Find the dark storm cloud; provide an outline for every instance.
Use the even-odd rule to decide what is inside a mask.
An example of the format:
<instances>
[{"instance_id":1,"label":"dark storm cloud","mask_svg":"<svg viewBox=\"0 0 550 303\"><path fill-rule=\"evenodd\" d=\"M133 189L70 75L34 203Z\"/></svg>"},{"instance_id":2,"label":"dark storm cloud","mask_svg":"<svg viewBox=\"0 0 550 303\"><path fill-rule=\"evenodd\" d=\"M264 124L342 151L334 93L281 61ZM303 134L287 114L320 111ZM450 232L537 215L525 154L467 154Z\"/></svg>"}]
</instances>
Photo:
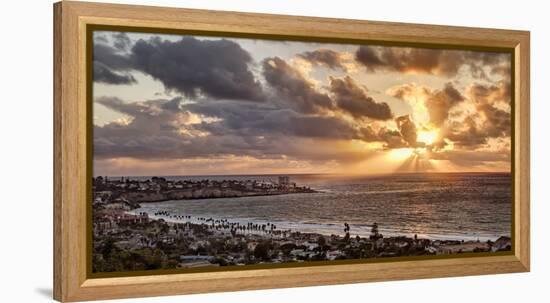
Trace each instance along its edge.
<instances>
[{"instance_id":1,"label":"dark storm cloud","mask_svg":"<svg viewBox=\"0 0 550 303\"><path fill-rule=\"evenodd\" d=\"M248 66L253 63L250 54L234 42L225 39L215 40L199 40L192 37L184 37L180 40L174 42L154 37L148 40L139 40L130 48L130 42L126 35L122 34L114 37L115 48L98 42L94 46L94 61L102 63L104 67L114 72L135 70L145 73L162 82L166 89L177 91L190 97L196 97L200 94L222 99L252 100L256 101L265 99L260 84L255 78Z\"/></svg>"},{"instance_id":2,"label":"dark storm cloud","mask_svg":"<svg viewBox=\"0 0 550 303\"><path fill-rule=\"evenodd\" d=\"M321 92L300 72L279 57L263 60L262 71L265 79L277 96L268 98L263 102L249 102L242 100L219 99L204 97L197 102L185 103L179 98L168 100L155 100L129 103L115 98L97 98L96 102L132 118L122 121L115 121L102 126L95 126L94 133L96 148L95 152L98 157L173 158L186 158L225 155L246 155L259 158L287 156L296 158L307 156L297 142L303 143L360 140L367 142L393 142L388 130L384 135L370 127L338 115L324 115L333 111L346 112L356 118L386 120L393 117L387 103L377 103L366 95L366 90L349 78L339 79L331 78L330 94ZM100 54L122 70L126 70L125 62L113 51ZM344 155L332 154L326 150L317 154L316 159L343 159ZM137 69L136 59L142 51L137 43L132 49L132 68ZM357 155L345 155L356 159Z\"/></svg>"},{"instance_id":3,"label":"dark storm cloud","mask_svg":"<svg viewBox=\"0 0 550 303\"><path fill-rule=\"evenodd\" d=\"M132 48L132 60L136 69L144 72L161 81L166 88L176 90L188 96L195 97L199 92L216 98L229 99L258 100L263 99L262 89L260 84L249 69L252 59L249 53L240 47L237 43L224 39L211 41L206 39L202 41L191 37L183 37L180 41L173 42L156 37L149 40L138 40Z\"/></svg>"},{"instance_id":4,"label":"dark storm cloud","mask_svg":"<svg viewBox=\"0 0 550 303\"><path fill-rule=\"evenodd\" d=\"M283 98L288 101L290 106L298 111L306 113L315 113L322 109L329 109L333 108L332 101L328 95L317 91L311 82L306 79L301 73L282 59L277 56L272 58L268 58L263 61L263 74L268 84Z\"/></svg>"},{"instance_id":5,"label":"dark storm cloud","mask_svg":"<svg viewBox=\"0 0 550 303\"><path fill-rule=\"evenodd\" d=\"M228 135L227 139L221 138L216 142L193 134L192 113L180 107L181 99L177 98L170 100L156 100L128 103L116 98L104 97L96 99L96 102L116 111L131 117L130 122L126 124L122 124L115 121L101 126L94 126L94 156L101 158L123 157L146 158L164 158L197 157L207 153L217 154L224 150L227 140L235 140ZM180 134L182 130L186 132Z\"/></svg>"},{"instance_id":6,"label":"dark storm cloud","mask_svg":"<svg viewBox=\"0 0 550 303\"><path fill-rule=\"evenodd\" d=\"M124 51L129 50L132 44L132 43L129 37L126 33L122 32L117 32L112 35L113 39L114 39L113 46L118 49Z\"/></svg>"},{"instance_id":7,"label":"dark storm cloud","mask_svg":"<svg viewBox=\"0 0 550 303\"><path fill-rule=\"evenodd\" d=\"M136 79L128 72L132 69L132 63L129 58L118 50L105 44L95 42L93 50L93 77L95 82L117 85L125 85L137 83Z\"/></svg>"},{"instance_id":8,"label":"dark storm cloud","mask_svg":"<svg viewBox=\"0 0 550 303\"><path fill-rule=\"evenodd\" d=\"M93 58L94 62L99 62L109 68L113 70L120 71L128 71L134 69L133 63L131 57L115 48L105 44L99 43L95 43L93 50Z\"/></svg>"},{"instance_id":9,"label":"dark storm cloud","mask_svg":"<svg viewBox=\"0 0 550 303\"><path fill-rule=\"evenodd\" d=\"M296 136L309 137L314 137L338 139L350 140L353 139L364 139L363 137L364 133L356 129L351 125L343 120L333 117L325 117L309 116L311 117L303 116L299 117L295 116L290 118L289 123L291 132Z\"/></svg>"},{"instance_id":10,"label":"dark storm cloud","mask_svg":"<svg viewBox=\"0 0 550 303\"><path fill-rule=\"evenodd\" d=\"M499 70L503 73L510 72L510 55L502 53L479 52L471 51L415 48L376 46L360 46L355 55L356 61L363 65L370 71L389 71L406 73L411 72L424 73L451 77L456 75L462 66L468 66L473 77L487 79L487 76L482 68L488 66L493 71Z\"/></svg>"},{"instance_id":11,"label":"dark storm cloud","mask_svg":"<svg viewBox=\"0 0 550 303\"><path fill-rule=\"evenodd\" d=\"M330 77L330 83L329 88L331 95L323 93L316 89L312 83L301 73L282 59L278 57L264 59L263 65L263 73L266 80L277 93L280 96L287 101L291 108L303 113L316 113L325 110L339 110L349 114L356 118L369 118L379 120L386 120L392 118L392 113L388 104L384 103L378 103L372 98L367 95L365 89L359 86L351 77L339 78Z\"/></svg>"},{"instance_id":12,"label":"dark storm cloud","mask_svg":"<svg viewBox=\"0 0 550 303\"><path fill-rule=\"evenodd\" d=\"M97 103L130 117L126 122L122 123L117 121L94 127L94 155L100 158L127 157L159 159L204 157L224 155L234 155L273 159L284 155L294 159L299 158L310 161L311 153L303 151L303 144L314 144L325 141L344 140L381 141L379 137L372 128L359 126L346 120L335 117L305 115L289 109L268 106L264 103L204 100L197 103L184 103L178 98L170 100L156 100L128 103L116 98L104 97L96 99ZM315 160L343 159L352 155L338 152L326 147L314 155ZM215 117L215 120L203 119L197 122L197 117ZM353 155L354 160L360 155Z\"/></svg>"},{"instance_id":13,"label":"dark storm cloud","mask_svg":"<svg viewBox=\"0 0 550 303\"><path fill-rule=\"evenodd\" d=\"M317 49L319 50L304 52L297 56L315 65L319 65L334 69L340 68L345 69L345 67L342 63L340 53L329 49Z\"/></svg>"},{"instance_id":14,"label":"dark storm cloud","mask_svg":"<svg viewBox=\"0 0 550 303\"><path fill-rule=\"evenodd\" d=\"M196 126L202 130L221 135L230 134L246 137L280 135L296 137L328 139L343 140L347 140L356 139L366 141L374 141L378 140L372 129L368 127L361 128L347 121L337 117L315 116L301 114L289 109L269 108L261 107L256 105L246 106L235 104L228 102L218 102L216 108L206 104L195 103L187 105L186 108L193 112L209 116L216 116L223 120L217 123L205 124Z\"/></svg>"},{"instance_id":15,"label":"dark storm cloud","mask_svg":"<svg viewBox=\"0 0 550 303\"><path fill-rule=\"evenodd\" d=\"M116 97L100 97L95 99L95 102L116 111L133 117L152 116L162 116L159 114L169 114L180 111L179 106L182 100L182 97L177 97L170 100L161 99L157 100L152 100L141 102L128 103ZM171 118L170 116L165 118Z\"/></svg>"},{"instance_id":16,"label":"dark storm cloud","mask_svg":"<svg viewBox=\"0 0 550 303\"><path fill-rule=\"evenodd\" d=\"M111 70L106 66L100 62L95 61L93 65L94 71L94 81L99 83L114 84L125 84L125 85L137 83L136 79L130 74L122 74L116 73Z\"/></svg>"},{"instance_id":17,"label":"dark storm cloud","mask_svg":"<svg viewBox=\"0 0 550 303\"><path fill-rule=\"evenodd\" d=\"M358 85L351 77L347 76L344 78L330 78L330 90L334 97L334 99L338 108L350 114L356 118L361 118L366 117L378 120L386 120L392 118L393 115L389 106L387 103L378 103L372 98L366 95L365 90Z\"/></svg>"}]
</instances>

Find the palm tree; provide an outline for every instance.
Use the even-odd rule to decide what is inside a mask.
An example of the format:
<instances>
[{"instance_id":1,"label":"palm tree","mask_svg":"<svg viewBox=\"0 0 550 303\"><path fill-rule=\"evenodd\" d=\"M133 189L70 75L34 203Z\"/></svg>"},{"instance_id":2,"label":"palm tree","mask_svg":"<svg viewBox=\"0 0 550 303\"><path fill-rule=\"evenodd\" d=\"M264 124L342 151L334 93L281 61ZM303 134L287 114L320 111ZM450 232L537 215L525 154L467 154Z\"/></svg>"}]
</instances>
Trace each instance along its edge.
<instances>
[{"instance_id":1,"label":"palm tree","mask_svg":"<svg viewBox=\"0 0 550 303\"><path fill-rule=\"evenodd\" d=\"M382 238L382 236L383 235L379 234L378 225L376 222L372 224L370 239L373 240L379 240L377 239Z\"/></svg>"}]
</instances>

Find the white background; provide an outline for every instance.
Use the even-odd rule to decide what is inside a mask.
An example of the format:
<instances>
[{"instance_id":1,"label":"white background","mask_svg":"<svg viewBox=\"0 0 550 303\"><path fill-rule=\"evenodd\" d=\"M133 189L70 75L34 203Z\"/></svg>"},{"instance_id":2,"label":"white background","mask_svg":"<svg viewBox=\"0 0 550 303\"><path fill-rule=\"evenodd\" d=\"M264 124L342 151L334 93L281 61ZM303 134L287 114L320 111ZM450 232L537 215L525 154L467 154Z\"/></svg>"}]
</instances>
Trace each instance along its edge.
<instances>
[{"instance_id":1,"label":"white background","mask_svg":"<svg viewBox=\"0 0 550 303\"><path fill-rule=\"evenodd\" d=\"M463 0L459 1L346 1L300 1L294 0L248 1L244 0L216 1L212 0L180 1L175 0L139 1L114 1L112 2L224 10L406 22L530 30L532 41L531 113L532 197L532 273L407 281L228 293L124 300L124 302L262 302L373 302L377 301L392 302L521 302L548 301L547 287L550 273L550 238L549 185L547 175L549 170L548 111L550 102L548 73L550 52L550 17L544 1ZM51 302L52 274L52 27L52 0L21 1L4 1L0 10L0 160L0 188L2 192L0 199L0 302Z\"/></svg>"}]
</instances>

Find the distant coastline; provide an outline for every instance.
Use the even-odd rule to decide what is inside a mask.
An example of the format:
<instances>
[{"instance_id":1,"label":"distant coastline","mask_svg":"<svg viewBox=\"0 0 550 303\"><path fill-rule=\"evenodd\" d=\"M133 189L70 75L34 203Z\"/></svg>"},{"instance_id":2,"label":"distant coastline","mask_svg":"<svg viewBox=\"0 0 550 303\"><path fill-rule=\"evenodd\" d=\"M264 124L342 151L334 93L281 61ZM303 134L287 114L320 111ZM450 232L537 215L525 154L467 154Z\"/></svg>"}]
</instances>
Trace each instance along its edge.
<instances>
[{"instance_id":1,"label":"distant coastline","mask_svg":"<svg viewBox=\"0 0 550 303\"><path fill-rule=\"evenodd\" d=\"M303 186L298 186L287 176L278 176L278 183L268 181L246 180L234 180L230 179L221 181L206 179L194 181L188 180L170 180L163 177L152 177L146 180L138 180L127 177L113 178L99 176L93 179L94 203L105 203L114 201L132 203L149 203L173 200L200 199L264 196L273 195L280 195L296 193L313 193L317 192L309 187Z\"/></svg>"}]
</instances>

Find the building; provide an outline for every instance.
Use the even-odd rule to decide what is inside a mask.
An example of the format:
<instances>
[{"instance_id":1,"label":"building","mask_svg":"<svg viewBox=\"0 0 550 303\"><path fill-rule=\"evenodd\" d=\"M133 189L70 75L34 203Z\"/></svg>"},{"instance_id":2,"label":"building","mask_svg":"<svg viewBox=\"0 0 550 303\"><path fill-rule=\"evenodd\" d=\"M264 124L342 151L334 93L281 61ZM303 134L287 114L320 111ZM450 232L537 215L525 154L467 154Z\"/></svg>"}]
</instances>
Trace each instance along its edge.
<instances>
[{"instance_id":1,"label":"building","mask_svg":"<svg viewBox=\"0 0 550 303\"><path fill-rule=\"evenodd\" d=\"M279 183L279 185L285 187L289 186L290 184L290 180L289 176L280 176L278 177Z\"/></svg>"},{"instance_id":2,"label":"building","mask_svg":"<svg viewBox=\"0 0 550 303\"><path fill-rule=\"evenodd\" d=\"M149 218L147 213L143 213L137 214L136 215L123 213L115 218L117 224L128 224L145 223L149 222Z\"/></svg>"}]
</instances>

